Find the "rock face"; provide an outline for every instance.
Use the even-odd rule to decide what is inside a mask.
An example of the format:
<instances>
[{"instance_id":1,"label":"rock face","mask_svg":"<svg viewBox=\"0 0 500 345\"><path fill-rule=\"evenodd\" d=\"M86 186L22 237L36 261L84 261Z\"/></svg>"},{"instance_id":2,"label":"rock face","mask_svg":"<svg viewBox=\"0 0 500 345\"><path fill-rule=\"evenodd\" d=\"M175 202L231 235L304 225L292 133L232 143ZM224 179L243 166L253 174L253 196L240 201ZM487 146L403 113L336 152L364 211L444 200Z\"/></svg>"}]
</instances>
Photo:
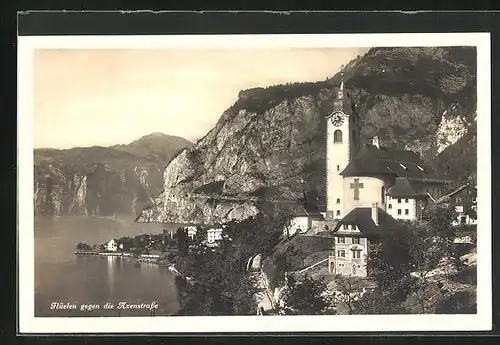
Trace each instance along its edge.
<instances>
[{"instance_id":1,"label":"rock face","mask_svg":"<svg viewBox=\"0 0 500 345\"><path fill-rule=\"evenodd\" d=\"M340 74L321 82L287 84L241 91L235 104L223 113L217 124L206 136L174 158L163 173L164 189L142 212L136 220L142 222L221 222L233 219L242 219L259 212L259 200L294 202L305 194L317 203L323 202L325 195L325 116L331 111L340 80ZM456 126L445 125L459 121L462 132L473 130L476 106L476 50L468 47L448 48L374 48L364 55L353 60L345 68L345 86L360 115L362 129L361 136L364 141L377 134L385 145L397 145L417 151L428 161L434 160L439 152L445 153L447 145L460 142L459 136L449 136Z\"/></svg>"},{"instance_id":2,"label":"rock face","mask_svg":"<svg viewBox=\"0 0 500 345\"><path fill-rule=\"evenodd\" d=\"M96 215L105 216L118 214L137 215L144 206L152 202L152 198L161 191L163 182L162 171L176 152L191 144L187 140L158 133L143 137L128 145L118 145L111 147L74 148L69 150L39 149L35 150L34 183L34 209L36 215Z\"/></svg>"}]
</instances>

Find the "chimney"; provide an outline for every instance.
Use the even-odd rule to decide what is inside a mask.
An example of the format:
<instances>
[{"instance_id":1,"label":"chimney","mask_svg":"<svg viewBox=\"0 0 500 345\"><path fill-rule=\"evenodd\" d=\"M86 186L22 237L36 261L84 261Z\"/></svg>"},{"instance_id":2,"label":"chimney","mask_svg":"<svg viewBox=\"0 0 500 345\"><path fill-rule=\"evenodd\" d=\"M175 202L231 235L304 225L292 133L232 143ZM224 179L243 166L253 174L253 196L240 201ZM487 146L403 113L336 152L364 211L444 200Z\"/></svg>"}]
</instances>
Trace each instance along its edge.
<instances>
[{"instance_id":1,"label":"chimney","mask_svg":"<svg viewBox=\"0 0 500 345\"><path fill-rule=\"evenodd\" d=\"M378 217L378 203L374 203L372 204L371 213L372 219L376 226L380 225L379 224Z\"/></svg>"},{"instance_id":2,"label":"chimney","mask_svg":"<svg viewBox=\"0 0 500 345\"><path fill-rule=\"evenodd\" d=\"M380 148L379 144L379 140L378 136L374 136L372 140L372 145L377 146L375 147Z\"/></svg>"}]
</instances>

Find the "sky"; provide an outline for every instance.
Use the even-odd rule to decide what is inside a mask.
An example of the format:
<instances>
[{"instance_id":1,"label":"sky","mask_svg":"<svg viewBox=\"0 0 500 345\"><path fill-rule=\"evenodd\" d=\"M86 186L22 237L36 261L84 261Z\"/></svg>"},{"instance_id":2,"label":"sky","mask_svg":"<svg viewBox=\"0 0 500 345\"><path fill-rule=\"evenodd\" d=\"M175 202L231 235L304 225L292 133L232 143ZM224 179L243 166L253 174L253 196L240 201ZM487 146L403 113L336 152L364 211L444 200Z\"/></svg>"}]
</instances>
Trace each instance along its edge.
<instances>
[{"instance_id":1,"label":"sky","mask_svg":"<svg viewBox=\"0 0 500 345\"><path fill-rule=\"evenodd\" d=\"M34 69L34 148L64 148L94 146L108 146L116 144L126 144L146 135L156 132L179 136L194 141L204 136L215 124L224 111L234 103L240 90L255 87L263 87L281 83L324 80L339 71L341 65L366 52L368 48L317 48L281 49L274 50L250 49L215 50L175 49L131 49L127 50L81 49L39 49L35 52Z\"/></svg>"}]
</instances>

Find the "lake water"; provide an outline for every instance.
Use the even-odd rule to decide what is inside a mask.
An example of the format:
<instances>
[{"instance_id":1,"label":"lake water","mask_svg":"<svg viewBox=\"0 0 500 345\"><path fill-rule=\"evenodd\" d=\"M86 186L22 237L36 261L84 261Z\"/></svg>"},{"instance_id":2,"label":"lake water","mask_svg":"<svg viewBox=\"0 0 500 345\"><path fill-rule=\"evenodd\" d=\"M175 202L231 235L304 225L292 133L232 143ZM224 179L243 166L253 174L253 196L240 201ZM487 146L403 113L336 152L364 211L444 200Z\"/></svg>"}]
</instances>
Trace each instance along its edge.
<instances>
[{"instance_id":1,"label":"lake water","mask_svg":"<svg viewBox=\"0 0 500 345\"><path fill-rule=\"evenodd\" d=\"M35 317L54 316L58 317L73 316L160 316L169 315L177 311L179 307L178 296L173 274L163 267L148 263L137 263L128 258L93 256L75 256L74 251L77 243L99 244L118 237L161 232L163 228L177 228L173 225L133 223L133 218L67 217L35 217ZM154 301L159 307L152 313L149 309L133 310L104 310L103 305L108 302L117 306L119 302L126 302L130 304L150 304ZM77 310L58 310L50 308L52 302L76 304ZM80 304L100 305L99 309L91 311L80 311Z\"/></svg>"}]
</instances>

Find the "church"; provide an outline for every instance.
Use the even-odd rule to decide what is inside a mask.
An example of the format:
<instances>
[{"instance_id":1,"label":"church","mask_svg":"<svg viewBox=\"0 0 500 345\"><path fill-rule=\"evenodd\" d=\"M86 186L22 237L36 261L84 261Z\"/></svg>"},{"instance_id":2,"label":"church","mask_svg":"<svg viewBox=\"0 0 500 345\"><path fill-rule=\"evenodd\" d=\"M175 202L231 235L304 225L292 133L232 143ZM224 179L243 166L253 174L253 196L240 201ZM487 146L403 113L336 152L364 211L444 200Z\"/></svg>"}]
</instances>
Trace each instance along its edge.
<instances>
[{"instance_id":1,"label":"church","mask_svg":"<svg viewBox=\"0 0 500 345\"><path fill-rule=\"evenodd\" d=\"M366 259L370 254L370 248L385 236L390 236L401 227L396 220L420 220L425 204L440 199L444 194L444 188L447 181L434 175L417 153L407 150L391 148L380 145L378 138L374 137L370 143L365 144L360 142L360 123L356 107L344 89L343 72L341 83L334 105L334 109L326 118L326 209L323 213L324 217L323 226L333 233L335 245L328 259L330 273L357 276L367 276Z\"/></svg>"}]
</instances>

